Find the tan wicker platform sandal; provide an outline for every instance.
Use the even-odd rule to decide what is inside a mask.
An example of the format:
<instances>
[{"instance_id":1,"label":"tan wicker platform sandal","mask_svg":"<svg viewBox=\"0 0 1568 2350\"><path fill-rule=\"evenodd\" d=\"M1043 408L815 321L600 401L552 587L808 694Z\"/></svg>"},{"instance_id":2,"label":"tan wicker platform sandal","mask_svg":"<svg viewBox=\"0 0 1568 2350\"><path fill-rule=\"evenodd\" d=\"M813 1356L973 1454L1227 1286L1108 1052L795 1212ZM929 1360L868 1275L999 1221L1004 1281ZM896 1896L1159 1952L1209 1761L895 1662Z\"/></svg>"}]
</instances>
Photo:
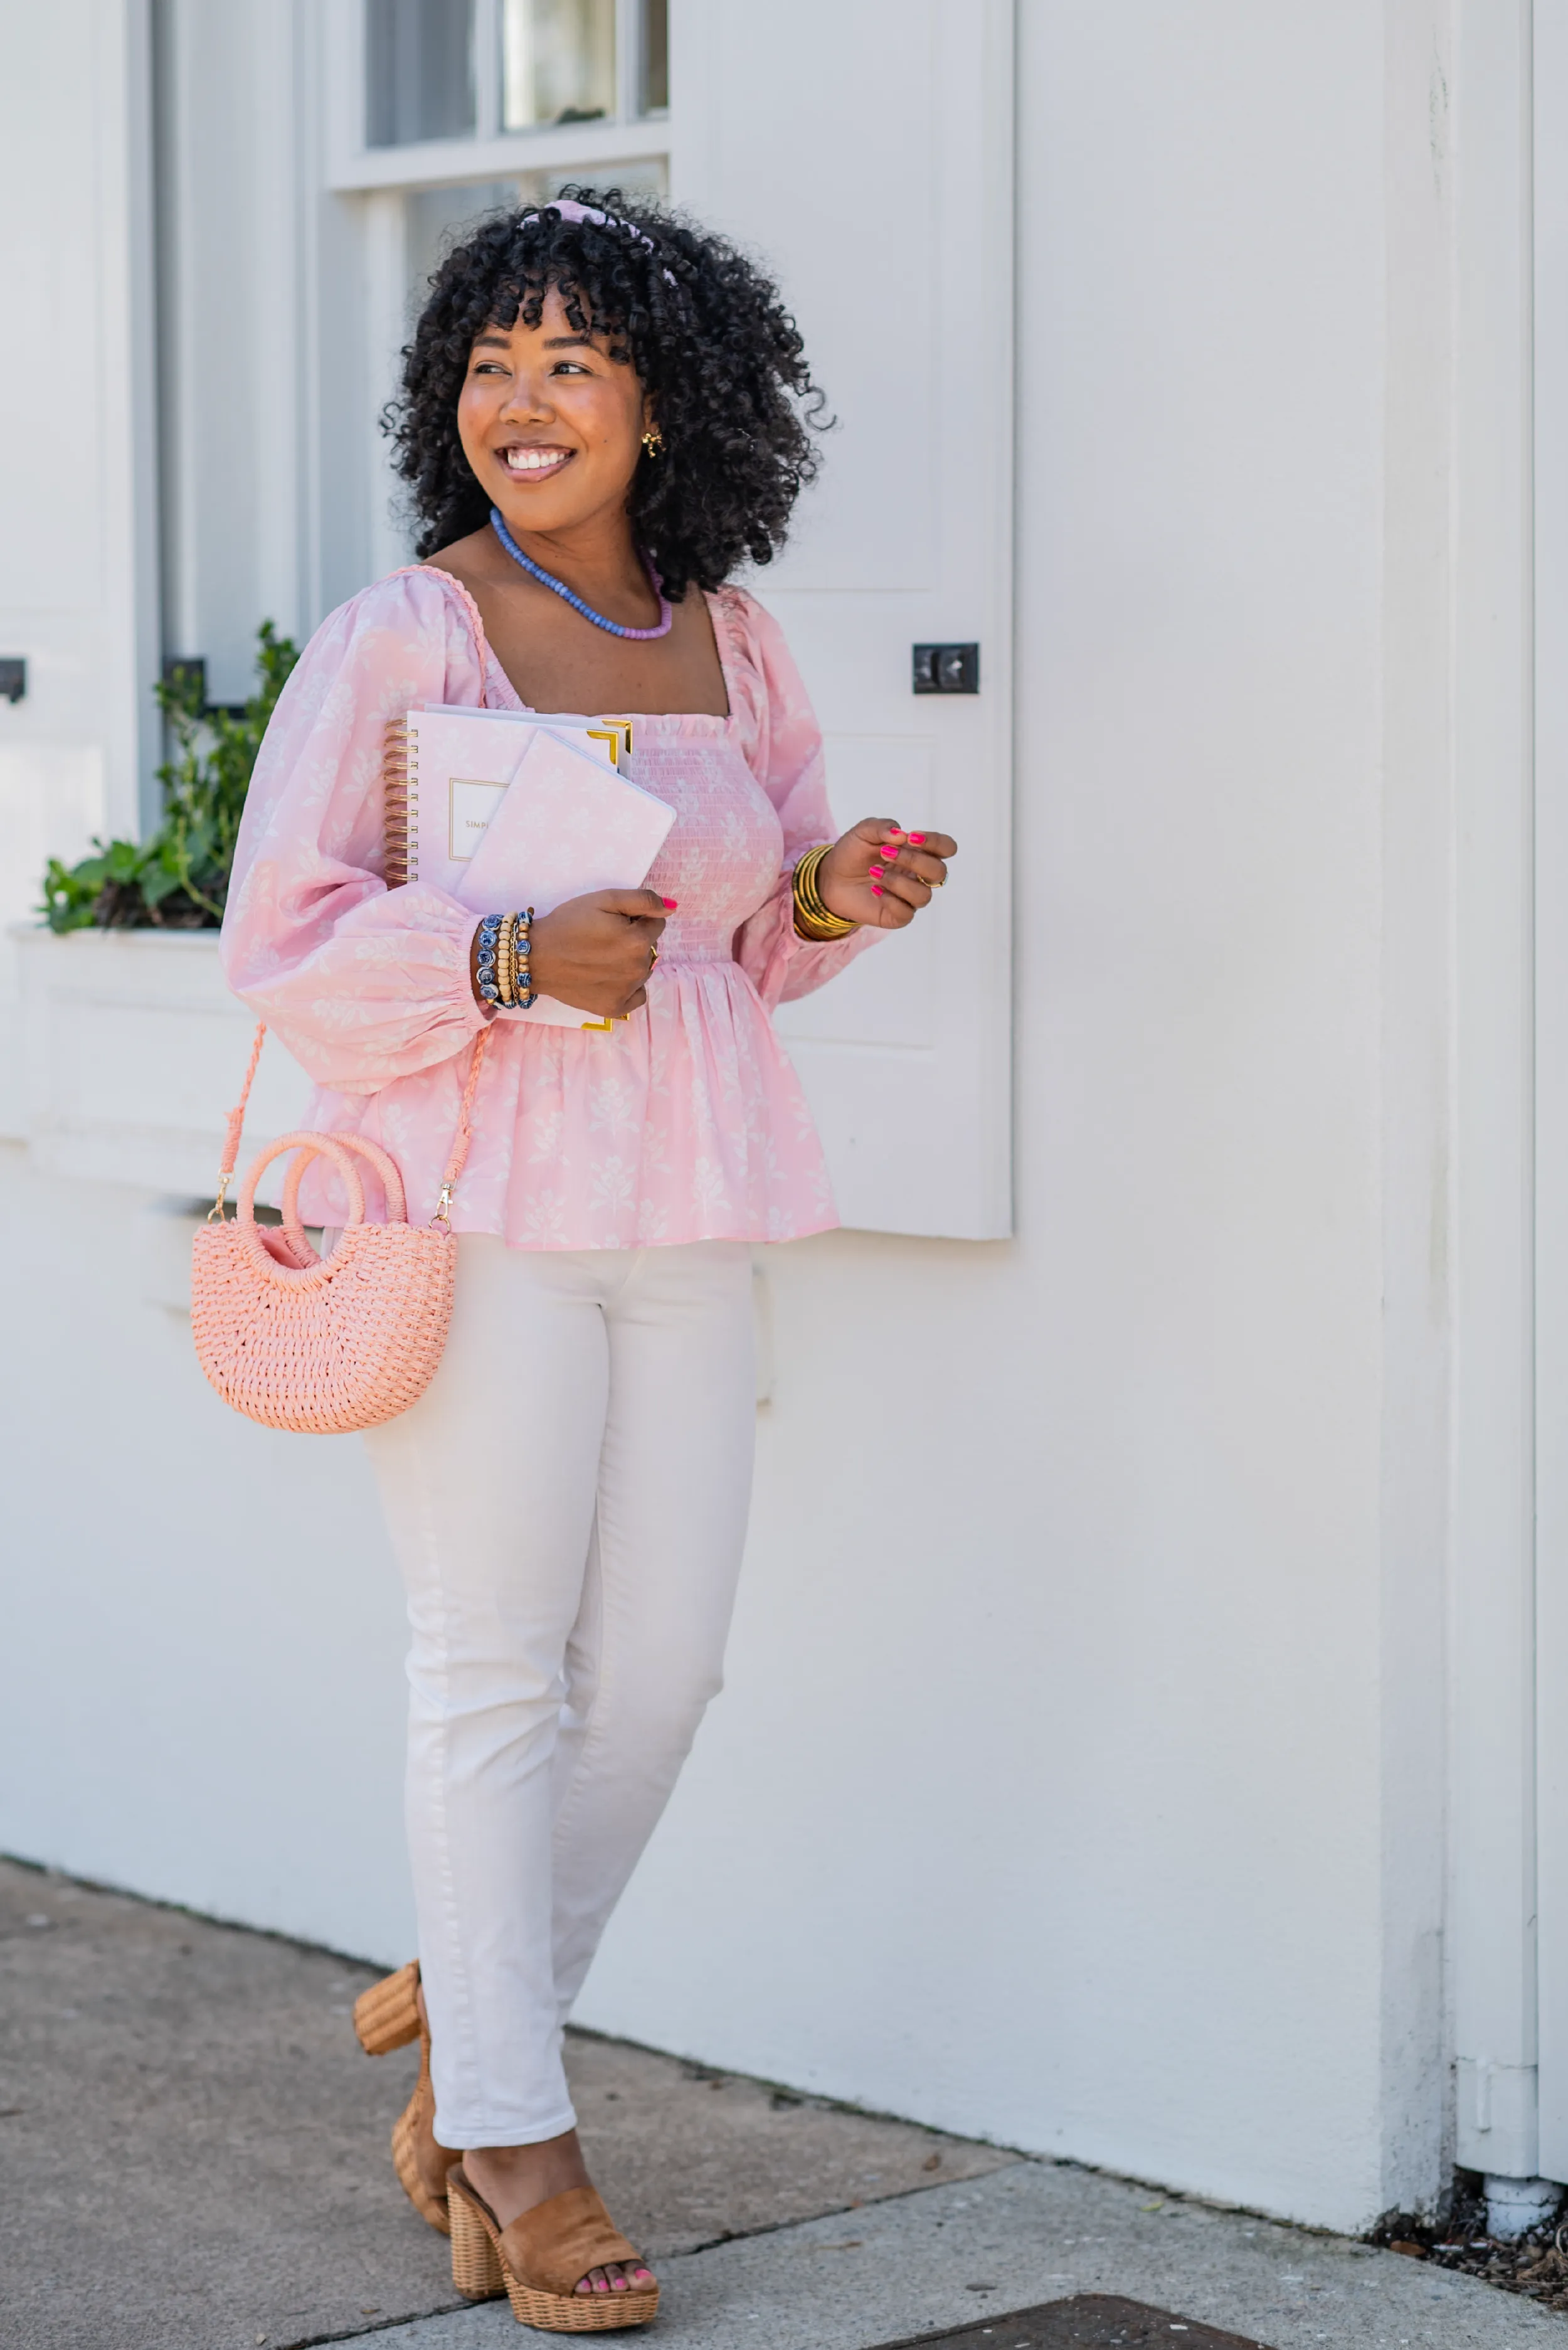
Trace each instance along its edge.
<instances>
[{"instance_id":1,"label":"tan wicker platform sandal","mask_svg":"<svg viewBox=\"0 0 1568 2350\"><path fill-rule=\"evenodd\" d=\"M568 2332L612 2330L644 2324L653 2318L659 2306L659 2285L584 2294L575 2289L592 2268L641 2260L634 2247L614 2229L599 2196L591 2188L573 2189L547 2199L503 2228L460 2167L449 2178L453 2282L468 2300L493 2299L504 2293L519 2323L543 2330Z\"/></svg>"},{"instance_id":2,"label":"tan wicker platform sandal","mask_svg":"<svg viewBox=\"0 0 1568 2350\"><path fill-rule=\"evenodd\" d=\"M416 1960L367 1990L355 2003L352 2021L361 2045L369 2055L383 2054L420 2038L421 2058L419 2077L411 2098L393 2126L390 2143L396 2174L410 2201L429 2224L444 2234L450 2232L446 2177L461 2153L441 2146L434 2134L434 2099L431 2071L431 2041L420 2013L417 1996L421 1972Z\"/></svg>"}]
</instances>

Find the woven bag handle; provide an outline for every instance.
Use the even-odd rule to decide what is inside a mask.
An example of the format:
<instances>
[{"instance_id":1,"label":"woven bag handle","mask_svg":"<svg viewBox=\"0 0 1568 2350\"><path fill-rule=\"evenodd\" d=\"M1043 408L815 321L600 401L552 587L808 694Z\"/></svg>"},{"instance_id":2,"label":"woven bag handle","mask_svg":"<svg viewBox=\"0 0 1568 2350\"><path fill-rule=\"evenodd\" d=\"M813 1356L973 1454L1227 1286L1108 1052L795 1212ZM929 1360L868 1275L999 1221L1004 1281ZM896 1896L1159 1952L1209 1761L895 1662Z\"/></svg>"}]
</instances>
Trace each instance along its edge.
<instances>
[{"instance_id":1,"label":"woven bag handle","mask_svg":"<svg viewBox=\"0 0 1568 2350\"><path fill-rule=\"evenodd\" d=\"M358 1135L342 1133L332 1136L312 1135L296 1142L286 1176L281 1201L281 1231L295 1264L307 1267L322 1261L307 1237L298 1211L298 1191L310 1161L330 1145L335 1161L341 1150L364 1159L379 1177L386 1195L387 1222L395 1224L407 1223L406 1202L400 1172L388 1152L378 1144ZM260 1171L260 1161L248 1178L241 1201L241 1213L244 1215L247 1192L254 1206L254 1178ZM350 1224L363 1222L363 1201L359 1211L350 1215Z\"/></svg>"},{"instance_id":2,"label":"woven bag handle","mask_svg":"<svg viewBox=\"0 0 1568 2350\"><path fill-rule=\"evenodd\" d=\"M365 1160L379 1177L386 1195L387 1219L389 1222L407 1222L406 1201L400 1173L395 1162L381 1146L360 1136L345 1132L328 1138ZM298 1211L298 1191L311 1157L317 1155L315 1145L297 1150L288 1167L280 1204L283 1228L297 1246L303 1238L303 1227Z\"/></svg>"},{"instance_id":3,"label":"woven bag handle","mask_svg":"<svg viewBox=\"0 0 1568 2350\"><path fill-rule=\"evenodd\" d=\"M472 1140L471 1108L493 1029L488 1025L475 1037L469 1071L460 1105L458 1128L441 1185L437 1208L431 1222L443 1231L450 1232L450 1211L453 1191L465 1164ZM239 1100L228 1113L217 1194L207 1222L222 1222L224 1218L225 1193L234 1175L245 1114L266 1031L265 1020L257 1024ZM264 1159L254 1172L259 1175Z\"/></svg>"},{"instance_id":4,"label":"woven bag handle","mask_svg":"<svg viewBox=\"0 0 1568 2350\"><path fill-rule=\"evenodd\" d=\"M363 1220L365 1204L361 1179L351 1150L343 1148L339 1137L300 1130L276 1139L259 1155L247 1170L237 1201L237 1221L254 1225L254 1193L262 1173L274 1159L291 1150L300 1153L299 1165L321 1152L330 1158L343 1179L348 1200L348 1227L358 1226Z\"/></svg>"}]
</instances>

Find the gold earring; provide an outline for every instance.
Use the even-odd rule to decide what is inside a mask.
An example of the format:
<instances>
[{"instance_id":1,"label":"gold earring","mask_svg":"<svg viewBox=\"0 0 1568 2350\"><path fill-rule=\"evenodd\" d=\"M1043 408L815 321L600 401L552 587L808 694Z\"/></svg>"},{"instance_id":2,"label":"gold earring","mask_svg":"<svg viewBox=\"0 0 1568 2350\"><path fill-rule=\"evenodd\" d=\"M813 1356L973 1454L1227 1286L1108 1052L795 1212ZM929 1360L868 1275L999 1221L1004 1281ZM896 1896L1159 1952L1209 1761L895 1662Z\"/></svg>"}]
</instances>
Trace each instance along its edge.
<instances>
[{"instance_id":1,"label":"gold earring","mask_svg":"<svg viewBox=\"0 0 1568 2350\"><path fill-rule=\"evenodd\" d=\"M644 432L641 437L641 446L649 457L657 456L662 447L662 433L656 423Z\"/></svg>"}]
</instances>

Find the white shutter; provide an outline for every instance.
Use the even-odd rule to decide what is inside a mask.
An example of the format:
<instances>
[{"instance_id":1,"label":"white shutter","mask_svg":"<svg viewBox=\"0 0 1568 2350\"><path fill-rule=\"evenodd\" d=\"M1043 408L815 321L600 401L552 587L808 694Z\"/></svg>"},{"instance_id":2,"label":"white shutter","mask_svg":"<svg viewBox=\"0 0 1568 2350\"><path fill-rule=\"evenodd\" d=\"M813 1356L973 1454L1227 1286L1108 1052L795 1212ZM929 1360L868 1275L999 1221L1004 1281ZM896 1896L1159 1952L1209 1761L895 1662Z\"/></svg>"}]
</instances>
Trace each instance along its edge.
<instances>
[{"instance_id":1,"label":"white shutter","mask_svg":"<svg viewBox=\"0 0 1568 2350\"><path fill-rule=\"evenodd\" d=\"M950 890L908 933L881 942L832 986L778 1016L821 1123L845 1223L867 1230L981 1239L1010 1232L1010 969L1012 10L1002 0L794 0L788 8L680 0L671 14L678 130L671 172L676 199L755 249L778 273L840 427L826 440L823 479L804 503L788 556L754 583L786 630L825 728L834 811L843 824L870 814L950 831L961 844ZM913 694L913 644L979 641L981 691L974 697Z\"/></svg>"}]
</instances>

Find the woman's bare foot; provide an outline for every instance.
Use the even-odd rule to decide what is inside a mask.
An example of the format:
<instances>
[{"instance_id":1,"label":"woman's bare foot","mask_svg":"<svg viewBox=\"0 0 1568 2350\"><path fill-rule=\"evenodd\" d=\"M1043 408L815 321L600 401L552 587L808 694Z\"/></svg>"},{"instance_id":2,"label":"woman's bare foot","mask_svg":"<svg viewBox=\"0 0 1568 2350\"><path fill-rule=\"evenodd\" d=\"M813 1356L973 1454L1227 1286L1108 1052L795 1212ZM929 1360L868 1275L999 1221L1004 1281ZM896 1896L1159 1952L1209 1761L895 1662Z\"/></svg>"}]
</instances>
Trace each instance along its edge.
<instances>
[{"instance_id":1,"label":"woman's bare foot","mask_svg":"<svg viewBox=\"0 0 1568 2350\"><path fill-rule=\"evenodd\" d=\"M536 2145L472 2149L463 2154L463 2168L477 2192L487 2201L503 2229L525 2211L568 2189L591 2186L575 2129ZM655 2281L651 2272L643 2264L615 2262L591 2271L575 2288L580 2293L617 2292L651 2287Z\"/></svg>"}]
</instances>

